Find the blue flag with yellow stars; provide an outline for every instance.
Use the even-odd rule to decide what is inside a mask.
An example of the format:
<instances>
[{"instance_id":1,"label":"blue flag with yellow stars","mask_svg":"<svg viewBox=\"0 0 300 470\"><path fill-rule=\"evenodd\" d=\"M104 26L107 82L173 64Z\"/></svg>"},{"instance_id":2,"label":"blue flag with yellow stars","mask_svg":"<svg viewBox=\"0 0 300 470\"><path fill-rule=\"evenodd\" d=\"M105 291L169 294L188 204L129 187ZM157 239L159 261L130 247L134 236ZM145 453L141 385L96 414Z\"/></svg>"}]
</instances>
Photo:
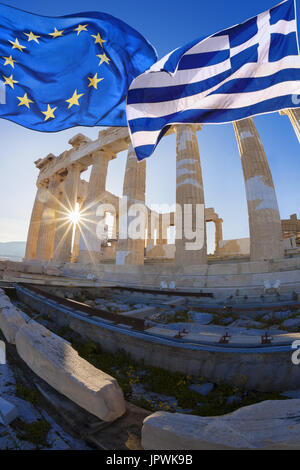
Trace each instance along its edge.
<instances>
[{"instance_id":1,"label":"blue flag with yellow stars","mask_svg":"<svg viewBox=\"0 0 300 470\"><path fill-rule=\"evenodd\" d=\"M49 17L39 16L0 4L0 83L1 87L0 116L31 129L46 132L58 131L75 126L127 126L125 103L128 89L133 79L151 66L157 59L156 52L143 36L121 20L104 13L94 12L75 14L62 17Z\"/></svg>"}]
</instances>

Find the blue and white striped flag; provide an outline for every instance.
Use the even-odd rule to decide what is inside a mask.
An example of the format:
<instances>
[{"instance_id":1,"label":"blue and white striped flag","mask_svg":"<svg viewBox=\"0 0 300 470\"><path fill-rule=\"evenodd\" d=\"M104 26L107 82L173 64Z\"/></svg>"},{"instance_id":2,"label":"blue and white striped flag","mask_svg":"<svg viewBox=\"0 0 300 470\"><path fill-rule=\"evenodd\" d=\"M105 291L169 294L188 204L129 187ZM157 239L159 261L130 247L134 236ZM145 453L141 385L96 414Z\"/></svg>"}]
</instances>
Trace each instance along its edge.
<instances>
[{"instance_id":1,"label":"blue and white striped flag","mask_svg":"<svg viewBox=\"0 0 300 470\"><path fill-rule=\"evenodd\" d=\"M133 81L130 87L127 100L127 116L132 142L139 161L151 155L160 139L173 124L194 123L225 123L264 113L277 111L281 109L299 107L299 100L295 100L295 95L300 94L300 59L297 32L295 0L287 0L273 8L241 24L193 42L170 53Z\"/></svg>"}]
</instances>

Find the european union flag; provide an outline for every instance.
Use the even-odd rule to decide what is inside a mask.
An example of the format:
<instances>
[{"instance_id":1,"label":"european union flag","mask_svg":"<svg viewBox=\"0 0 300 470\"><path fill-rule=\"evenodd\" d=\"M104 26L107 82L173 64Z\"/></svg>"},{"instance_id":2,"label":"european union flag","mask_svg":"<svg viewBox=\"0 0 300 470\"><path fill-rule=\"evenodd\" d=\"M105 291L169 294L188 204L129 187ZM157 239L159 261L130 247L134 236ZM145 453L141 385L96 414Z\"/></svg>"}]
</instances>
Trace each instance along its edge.
<instances>
[{"instance_id":1,"label":"european union flag","mask_svg":"<svg viewBox=\"0 0 300 470\"><path fill-rule=\"evenodd\" d=\"M154 48L146 41L144 37L124 22L107 14L96 12L74 14L62 17L45 17L32 14L0 4L0 78L5 87L5 104L0 104L0 116L31 129L47 132L57 131L79 125L90 126L100 125L105 126L127 126L125 102L129 86L133 79L151 66L157 58Z\"/></svg>"}]
</instances>

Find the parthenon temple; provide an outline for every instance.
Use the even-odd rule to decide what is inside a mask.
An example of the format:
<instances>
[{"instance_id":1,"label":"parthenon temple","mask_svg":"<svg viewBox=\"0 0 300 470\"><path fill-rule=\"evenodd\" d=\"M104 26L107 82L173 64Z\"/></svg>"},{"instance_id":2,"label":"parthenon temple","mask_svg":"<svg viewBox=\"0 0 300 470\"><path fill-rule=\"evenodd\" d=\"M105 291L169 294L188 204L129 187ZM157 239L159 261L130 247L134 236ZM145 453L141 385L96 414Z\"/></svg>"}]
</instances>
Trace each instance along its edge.
<instances>
[{"instance_id":1,"label":"parthenon temple","mask_svg":"<svg viewBox=\"0 0 300 470\"><path fill-rule=\"evenodd\" d=\"M279 259L284 258L284 248L297 247L283 243L283 238L291 238L290 232L283 229L287 222L281 222L273 180L261 140L252 118L233 123L241 159L248 207L250 239L224 241L222 234L222 220L212 208L206 208L198 218L195 232L203 233L203 244L197 249L185 249L191 240L185 239L182 218L182 237L174 237L173 244L168 240L170 227L176 227L179 219L177 213L159 214L145 205L146 161L138 162L130 143L127 128L112 128L100 131L96 142L81 134L76 135L69 142L72 147L57 157L51 154L35 162L38 169L37 192L32 212L27 242L25 260L40 262L94 264L105 262L114 262L118 265L142 265L149 260L174 260L176 265L207 265L206 222L213 222L215 226L215 249L214 256L248 254L252 261ZM193 209L197 205L204 206L204 186L196 132L201 130L201 125L181 125L170 129L169 133L176 133L176 208L189 204ZM131 223L130 206L137 203L144 205L147 212L146 220L138 239L119 237L122 201L126 195L127 205L127 224ZM122 200L106 190L106 180L109 162L124 150L128 150ZM289 109L280 113L288 116L300 142L300 109ZM84 223L74 231L68 215L77 210L83 214ZM107 212L111 219L110 226L103 224L104 229L100 235L97 230L97 221L107 219ZM80 176L91 165L90 183L82 180ZM100 204L104 209L103 215L96 215ZM112 213L105 211L105 206L113 209Z\"/></svg>"}]
</instances>

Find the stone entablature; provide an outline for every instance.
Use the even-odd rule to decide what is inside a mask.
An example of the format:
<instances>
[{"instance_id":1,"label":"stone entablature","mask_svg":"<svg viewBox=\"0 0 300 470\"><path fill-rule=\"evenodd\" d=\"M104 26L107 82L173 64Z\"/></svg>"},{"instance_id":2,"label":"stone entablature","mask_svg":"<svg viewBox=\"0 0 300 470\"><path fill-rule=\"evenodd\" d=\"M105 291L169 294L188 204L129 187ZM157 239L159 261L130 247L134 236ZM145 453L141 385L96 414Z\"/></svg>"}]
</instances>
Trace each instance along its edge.
<instances>
[{"instance_id":1,"label":"stone entablature","mask_svg":"<svg viewBox=\"0 0 300 470\"><path fill-rule=\"evenodd\" d=\"M128 149L130 143L130 139L127 128L110 128L99 132L98 140L92 141L81 134L78 134L68 141L73 147L56 157L50 153L46 158L37 160L35 164L40 171L37 183L41 183L43 181L48 179L56 173L59 173L67 169L72 163L79 162L84 166L88 166L92 164L92 156L96 151L101 150L116 154Z\"/></svg>"}]
</instances>

